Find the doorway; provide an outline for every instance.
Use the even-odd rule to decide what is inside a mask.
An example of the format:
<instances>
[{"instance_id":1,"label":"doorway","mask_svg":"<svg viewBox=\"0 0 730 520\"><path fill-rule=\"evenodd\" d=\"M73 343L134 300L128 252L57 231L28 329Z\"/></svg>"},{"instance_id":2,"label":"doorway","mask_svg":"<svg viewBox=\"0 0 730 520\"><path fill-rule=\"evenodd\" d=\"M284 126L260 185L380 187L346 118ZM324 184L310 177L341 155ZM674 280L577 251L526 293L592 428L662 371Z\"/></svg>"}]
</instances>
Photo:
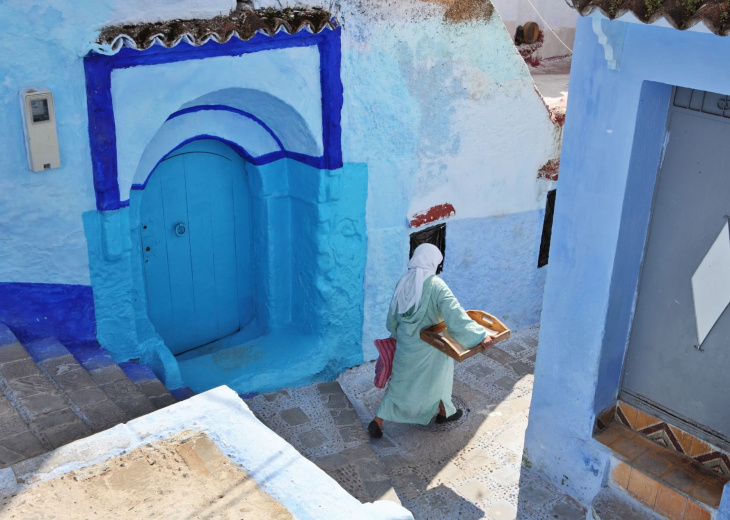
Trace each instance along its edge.
<instances>
[{"instance_id":1,"label":"doorway","mask_svg":"<svg viewBox=\"0 0 730 520\"><path fill-rule=\"evenodd\" d=\"M635 311L624 368L620 398L641 407L670 422L700 434L708 440L726 444L730 439L730 409L727 405L727 373L730 368L730 312L726 306L717 307L717 295L704 296L696 283L713 245L719 243L729 248L730 235L725 236L730 212L730 176L726 168L730 161L730 99L720 94L677 88L674 93L669 115L665 153L659 169L641 274L639 280ZM730 279L730 264L701 275L714 277L716 291ZM701 302L708 298L713 301L716 314L711 318L713 326L707 335L697 323L707 322L707 306Z\"/></svg>"},{"instance_id":2,"label":"doorway","mask_svg":"<svg viewBox=\"0 0 730 520\"><path fill-rule=\"evenodd\" d=\"M140 207L140 230L148 316L172 354L179 354L235 333L246 323L247 302L251 291L247 275L250 270L250 237L251 215L244 160L226 144L216 140L195 140L176 150L158 164L150 176L141 196Z\"/></svg>"}]
</instances>

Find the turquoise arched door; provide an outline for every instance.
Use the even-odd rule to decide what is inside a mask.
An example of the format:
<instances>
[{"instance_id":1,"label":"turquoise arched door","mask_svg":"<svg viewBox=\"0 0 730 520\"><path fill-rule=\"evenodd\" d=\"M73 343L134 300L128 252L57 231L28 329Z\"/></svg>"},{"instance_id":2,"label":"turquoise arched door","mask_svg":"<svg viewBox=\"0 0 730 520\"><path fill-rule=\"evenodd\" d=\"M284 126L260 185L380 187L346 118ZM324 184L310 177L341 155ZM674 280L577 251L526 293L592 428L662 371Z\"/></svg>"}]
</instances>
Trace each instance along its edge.
<instances>
[{"instance_id":1,"label":"turquoise arched door","mask_svg":"<svg viewBox=\"0 0 730 520\"><path fill-rule=\"evenodd\" d=\"M214 140L199 140L188 144L173 153L156 167L143 191L140 204L140 222L148 314L157 331L175 355L229 335L239 330L242 322L241 303L248 286L243 279L249 272L250 207L245 178L245 164L239 155L225 144Z\"/></svg>"}]
</instances>

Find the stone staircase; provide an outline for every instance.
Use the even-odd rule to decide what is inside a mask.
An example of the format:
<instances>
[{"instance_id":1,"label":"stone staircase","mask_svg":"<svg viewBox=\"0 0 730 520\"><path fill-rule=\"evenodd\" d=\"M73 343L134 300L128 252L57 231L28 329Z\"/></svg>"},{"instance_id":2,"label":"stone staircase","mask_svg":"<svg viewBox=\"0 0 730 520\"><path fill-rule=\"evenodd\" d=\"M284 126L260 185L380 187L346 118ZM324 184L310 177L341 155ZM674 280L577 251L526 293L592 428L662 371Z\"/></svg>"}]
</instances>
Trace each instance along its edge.
<instances>
[{"instance_id":1,"label":"stone staircase","mask_svg":"<svg viewBox=\"0 0 730 520\"><path fill-rule=\"evenodd\" d=\"M176 399L155 376L149 368L132 361L117 365L106 351L96 344L76 347L70 350L54 338L46 338L21 344L11 330L0 322L0 469L4 468L174 403ZM179 397L190 396L183 392Z\"/></svg>"},{"instance_id":2,"label":"stone staircase","mask_svg":"<svg viewBox=\"0 0 730 520\"><path fill-rule=\"evenodd\" d=\"M595 435L595 439L611 449L611 467L608 485L593 501L591 511L593 519L608 520L632 519L709 520L716 517L727 477L712 470L692 458L660 445L643 435L622 424L611 422L607 427Z\"/></svg>"}]
</instances>

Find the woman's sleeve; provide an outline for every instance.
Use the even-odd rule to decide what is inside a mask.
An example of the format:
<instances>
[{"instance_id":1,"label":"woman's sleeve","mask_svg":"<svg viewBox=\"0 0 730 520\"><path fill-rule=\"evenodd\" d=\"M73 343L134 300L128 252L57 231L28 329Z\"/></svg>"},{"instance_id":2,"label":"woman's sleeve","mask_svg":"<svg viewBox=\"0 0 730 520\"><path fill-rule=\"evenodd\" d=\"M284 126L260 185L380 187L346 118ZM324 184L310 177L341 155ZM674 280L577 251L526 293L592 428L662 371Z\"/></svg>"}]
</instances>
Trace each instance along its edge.
<instances>
[{"instance_id":1,"label":"woman's sleeve","mask_svg":"<svg viewBox=\"0 0 730 520\"><path fill-rule=\"evenodd\" d=\"M392 338L397 339L397 331L398 323L397 318L395 313L389 308L388 313L386 324L386 328L390 333Z\"/></svg>"},{"instance_id":2,"label":"woman's sleeve","mask_svg":"<svg viewBox=\"0 0 730 520\"><path fill-rule=\"evenodd\" d=\"M487 335L486 330L471 319L466 312L461 306L445 282L439 279L439 285L437 293L437 306L443 318L450 335L466 348L472 348L480 343Z\"/></svg>"}]
</instances>

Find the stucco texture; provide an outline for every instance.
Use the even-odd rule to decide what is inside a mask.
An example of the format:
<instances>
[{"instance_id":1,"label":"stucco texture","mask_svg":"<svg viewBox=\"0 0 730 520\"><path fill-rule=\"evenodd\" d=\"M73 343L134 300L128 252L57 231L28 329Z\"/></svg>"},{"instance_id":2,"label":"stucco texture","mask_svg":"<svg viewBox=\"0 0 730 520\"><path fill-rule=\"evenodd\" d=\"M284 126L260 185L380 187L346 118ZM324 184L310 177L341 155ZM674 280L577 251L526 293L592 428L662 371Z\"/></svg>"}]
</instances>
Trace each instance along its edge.
<instances>
[{"instance_id":1,"label":"stucco texture","mask_svg":"<svg viewBox=\"0 0 730 520\"><path fill-rule=\"evenodd\" d=\"M537 270L537 238L549 182L537 180L537 169L558 153L558 134L501 20L488 2L366 1L326 5L341 24L341 76L344 92L342 115L342 159L345 164L367 165L367 202L364 228L332 216L329 231L350 240L367 235L367 263L363 273L341 266L337 272L350 277L347 281L326 281L332 286L362 283L364 299L355 303L365 321L358 342L366 360L375 356L372 340L385 334L383 323L390 294L408 259L408 215L448 201L457 211L449 223L446 279L463 290L465 302L506 317L511 327L537 321L544 272ZM0 256L0 280L93 285L110 296L122 290L122 302L140 301L143 295L134 292L133 271L126 267L112 276L89 274L89 257L98 259L105 246L130 248L101 234L103 219L119 233L126 233L124 216L87 217L87 229L97 233L87 249L81 215L95 208L90 155L83 60L103 26L184 17L210 17L234 8L232 0L190 0L182 2L77 2L41 0L28 5L2 3L0 16L10 28L0 40L0 48L7 58L0 69L5 79L0 85L0 117L10 123L0 130L0 139L11 146L0 158L0 226L5 233ZM235 58L212 58L193 65L158 66L165 71L158 82L145 83L137 74L146 67L121 71L112 77L112 101L119 116L118 145L122 202L132 184L146 177L139 169L146 148L171 113L210 91L223 92L236 87L219 72ZM287 67L267 69L257 76L246 66L235 72L245 88L272 93L295 108L319 148L322 122L313 56L305 52L274 61ZM16 92L27 87L49 87L55 96L62 168L40 174L27 172ZM114 327L98 329L127 342L134 339L121 332L133 321L130 307L114 315L112 305L96 318ZM469 284L489 273L491 278L489 297L481 296ZM498 231L492 252L480 254L483 230ZM341 247L336 241L317 245L318 262L326 262L327 249ZM275 51L265 51L235 63L255 64ZM288 3L263 0L254 7L286 7ZM180 119L178 126L188 128L204 119L196 118ZM139 351L140 345L122 347L125 356ZM337 289L338 298L351 300L354 293ZM140 343L146 325L137 322ZM167 80L174 82L175 88L165 89ZM350 363L362 358L346 356ZM141 105L130 106L138 96Z\"/></svg>"},{"instance_id":2,"label":"stucco texture","mask_svg":"<svg viewBox=\"0 0 730 520\"><path fill-rule=\"evenodd\" d=\"M648 226L653 186L660 159L671 86L675 85L714 92L725 92L730 81L730 73L697 56L725 55L730 49L730 40L710 34L682 32L669 28L605 20L598 23L625 24L625 32L612 30L608 45L623 44L619 70L608 69L605 51L593 29L593 20L583 17L578 24L560 172L560 188L554 217L549 270L546 281L534 391L525 445L525 460L584 503L589 503L605 482L610 454L592 439L595 416L616 399L629 335L641 259ZM658 113L661 102L665 113L657 128L647 128L647 116Z\"/></svg>"},{"instance_id":3,"label":"stucco texture","mask_svg":"<svg viewBox=\"0 0 730 520\"><path fill-rule=\"evenodd\" d=\"M41 0L33 2L2 2L0 15L5 27L0 43L0 52L3 56L0 70L3 79L0 83L0 117L5 123L0 128L0 140L3 152L0 156L0 235L2 239L0 250L0 281L88 285L90 281L81 212L95 208L90 163L85 83L82 58L95 39L99 29L107 24L139 21L142 16L148 20L166 19L177 16L183 11L192 16L211 16L235 6L235 0L190 0L182 2L82 2ZM50 88L54 96L61 164L59 169L33 174L27 164L18 94L22 89Z\"/></svg>"}]
</instances>

